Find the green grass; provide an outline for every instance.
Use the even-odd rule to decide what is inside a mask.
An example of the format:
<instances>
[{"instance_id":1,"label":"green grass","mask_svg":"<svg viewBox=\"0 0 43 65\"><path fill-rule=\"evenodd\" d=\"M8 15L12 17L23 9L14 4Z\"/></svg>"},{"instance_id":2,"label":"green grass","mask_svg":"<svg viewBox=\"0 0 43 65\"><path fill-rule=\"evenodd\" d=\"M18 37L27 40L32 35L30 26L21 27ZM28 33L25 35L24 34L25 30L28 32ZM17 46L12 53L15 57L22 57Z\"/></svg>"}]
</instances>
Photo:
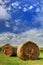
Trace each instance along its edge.
<instances>
[{"instance_id":1,"label":"green grass","mask_svg":"<svg viewBox=\"0 0 43 65\"><path fill-rule=\"evenodd\" d=\"M24 61L20 59L20 58L16 56L17 57L8 57L2 56L1 51L0 54L0 65L43 65L43 51L40 51L40 54L39 59L35 60Z\"/></svg>"}]
</instances>

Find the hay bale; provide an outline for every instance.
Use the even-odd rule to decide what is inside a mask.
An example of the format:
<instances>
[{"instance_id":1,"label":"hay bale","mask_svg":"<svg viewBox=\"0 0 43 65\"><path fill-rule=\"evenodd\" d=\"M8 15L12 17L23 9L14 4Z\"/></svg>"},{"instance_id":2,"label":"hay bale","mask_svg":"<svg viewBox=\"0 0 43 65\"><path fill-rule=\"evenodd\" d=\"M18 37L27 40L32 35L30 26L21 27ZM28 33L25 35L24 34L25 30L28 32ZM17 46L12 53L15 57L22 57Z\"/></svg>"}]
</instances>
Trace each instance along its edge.
<instances>
[{"instance_id":1,"label":"hay bale","mask_svg":"<svg viewBox=\"0 0 43 65\"><path fill-rule=\"evenodd\" d=\"M18 54L17 53L17 47L13 47L9 44L7 44L3 46L2 49L2 54L5 56L10 56Z\"/></svg>"},{"instance_id":2,"label":"hay bale","mask_svg":"<svg viewBox=\"0 0 43 65\"><path fill-rule=\"evenodd\" d=\"M29 41L23 44L18 47L17 52L18 57L19 57L24 60L34 60L38 58L39 57L39 53L40 53L38 46L33 42Z\"/></svg>"}]
</instances>

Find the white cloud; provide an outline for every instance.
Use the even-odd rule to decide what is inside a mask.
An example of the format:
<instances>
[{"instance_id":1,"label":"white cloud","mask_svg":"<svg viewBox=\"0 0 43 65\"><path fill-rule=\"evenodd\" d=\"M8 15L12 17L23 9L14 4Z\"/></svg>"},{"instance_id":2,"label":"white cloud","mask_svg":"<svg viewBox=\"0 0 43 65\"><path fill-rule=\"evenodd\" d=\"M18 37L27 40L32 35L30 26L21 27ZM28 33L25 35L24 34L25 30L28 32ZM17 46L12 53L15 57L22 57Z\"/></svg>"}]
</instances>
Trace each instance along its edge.
<instances>
[{"instance_id":1,"label":"white cloud","mask_svg":"<svg viewBox=\"0 0 43 65\"><path fill-rule=\"evenodd\" d=\"M38 2L36 3L34 3L33 6L37 6L41 4Z\"/></svg>"},{"instance_id":2,"label":"white cloud","mask_svg":"<svg viewBox=\"0 0 43 65\"><path fill-rule=\"evenodd\" d=\"M38 8L40 7L36 8L35 12L40 12L40 8Z\"/></svg>"},{"instance_id":3,"label":"white cloud","mask_svg":"<svg viewBox=\"0 0 43 65\"><path fill-rule=\"evenodd\" d=\"M42 28L43 28L43 12L39 12L36 14L38 15L33 17L33 21L32 21L35 26L36 23L40 23Z\"/></svg>"},{"instance_id":4,"label":"white cloud","mask_svg":"<svg viewBox=\"0 0 43 65\"><path fill-rule=\"evenodd\" d=\"M6 33L0 34L0 46L2 42L2 44L4 44L8 43L14 45L18 45L27 41L31 41L36 42L37 45L39 46L43 46L43 36L42 38L43 34L43 29L33 29L29 30L20 34L8 33L10 32Z\"/></svg>"},{"instance_id":5,"label":"white cloud","mask_svg":"<svg viewBox=\"0 0 43 65\"><path fill-rule=\"evenodd\" d=\"M3 2L4 1L0 0L0 4L3 4Z\"/></svg>"},{"instance_id":6,"label":"white cloud","mask_svg":"<svg viewBox=\"0 0 43 65\"><path fill-rule=\"evenodd\" d=\"M9 21L8 23L6 20L5 25L6 27L10 27Z\"/></svg>"},{"instance_id":7,"label":"white cloud","mask_svg":"<svg viewBox=\"0 0 43 65\"><path fill-rule=\"evenodd\" d=\"M24 6L23 10L22 8L23 12L24 12L28 11L34 8L33 7L33 6L28 7L30 6Z\"/></svg>"},{"instance_id":8,"label":"white cloud","mask_svg":"<svg viewBox=\"0 0 43 65\"><path fill-rule=\"evenodd\" d=\"M29 11L28 10L25 6L23 9L23 12Z\"/></svg>"},{"instance_id":9,"label":"white cloud","mask_svg":"<svg viewBox=\"0 0 43 65\"><path fill-rule=\"evenodd\" d=\"M11 6L10 6L5 9L8 11L12 10L11 9Z\"/></svg>"},{"instance_id":10,"label":"white cloud","mask_svg":"<svg viewBox=\"0 0 43 65\"><path fill-rule=\"evenodd\" d=\"M0 6L0 19L5 19L6 20L10 18L10 16L7 11L4 7Z\"/></svg>"},{"instance_id":11,"label":"white cloud","mask_svg":"<svg viewBox=\"0 0 43 65\"><path fill-rule=\"evenodd\" d=\"M9 0L0 0L0 4L10 3L9 2L11 1Z\"/></svg>"},{"instance_id":12,"label":"white cloud","mask_svg":"<svg viewBox=\"0 0 43 65\"><path fill-rule=\"evenodd\" d=\"M34 6L30 6L29 9L32 9L33 7Z\"/></svg>"},{"instance_id":13,"label":"white cloud","mask_svg":"<svg viewBox=\"0 0 43 65\"><path fill-rule=\"evenodd\" d=\"M43 12L43 3L41 6L41 12Z\"/></svg>"},{"instance_id":14,"label":"white cloud","mask_svg":"<svg viewBox=\"0 0 43 65\"><path fill-rule=\"evenodd\" d=\"M16 25L20 25L22 20L20 19L15 19L15 21Z\"/></svg>"},{"instance_id":15,"label":"white cloud","mask_svg":"<svg viewBox=\"0 0 43 65\"><path fill-rule=\"evenodd\" d=\"M3 0L4 3L9 3L11 1L9 0Z\"/></svg>"},{"instance_id":16,"label":"white cloud","mask_svg":"<svg viewBox=\"0 0 43 65\"><path fill-rule=\"evenodd\" d=\"M15 8L19 6L19 2L17 1L13 3L12 4L13 8Z\"/></svg>"},{"instance_id":17,"label":"white cloud","mask_svg":"<svg viewBox=\"0 0 43 65\"><path fill-rule=\"evenodd\" d=\"M20 6L17 8L22 9L22 7Z\"/></svg>"},{"instance_id":18,"label":"white cloud","mask_svg":"<svg viewBox=\"0 0 43 65\"><path fill-rule=\"evenodd\" d=\"M6 44L7 43L15 45L13 44L17 43L18 39L17 41L17 35L13 33L7 32L8 33L4 33L0 34L0 45ZM12 39L13 39L13 40L12 41Z\"/></svg>"},{"instance_id":19,"label":"white cloud","mask_svg":"<svg viewBox=\"0 0 43 65\"><path fill-rule=\"evenodd\" d=\"M43 33L43 29L38 29L40 30L36 29L32 29L30 30L25 32L19 35L19 37L20 35L19 40L21 40L21 44L22 43L29 40L36 42L39 46L42 46L43 44L43 38L42 37ZM40 35L40 36L39 37L39 35Z\"/></svg>"},{"instance_id":20,"label":"white cloud","mask_svg":"<svg viewBox=\"0 0 43 65\"><path fill-rule=\"evenodd\" d=\"M10 0L0 0L0 5L4 6L5 4L10 2Z\"/></svg>"},{"instance_id":21,"label":"white cloud","mask_svg":"<svg viewBox=\"0 0 43 65\"><path fill-rule=\"evenodd\" d=\"M18 27L17 26L13 26L13 31L17 31L18 29Z\"/></svg>"}]
</instances>

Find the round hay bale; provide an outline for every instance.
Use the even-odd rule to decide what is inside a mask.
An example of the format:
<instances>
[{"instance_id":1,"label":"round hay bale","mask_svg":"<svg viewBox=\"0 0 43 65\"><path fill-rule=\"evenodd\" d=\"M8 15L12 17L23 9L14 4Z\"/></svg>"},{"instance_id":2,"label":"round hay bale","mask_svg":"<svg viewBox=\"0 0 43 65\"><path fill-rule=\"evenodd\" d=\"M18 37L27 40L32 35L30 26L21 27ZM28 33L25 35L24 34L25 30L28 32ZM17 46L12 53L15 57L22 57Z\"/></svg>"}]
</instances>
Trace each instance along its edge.
<instances>
[{"instance_id":1,"label":"round hay bale","mask_svg":"<svg viewBox=\"0 0 43 65\"><path fill-rule=\"evenodd\" d=\"M23 44L18 47L17 52L18 57L19 57L24 60L34 60L38 58L39 57L39 53L40 53L38 46L33 42L29 41Z\"/></svg>"},{"instance_id":2,"label":"round hay bale","mask_svg":"<svg viewBox=\"0 0 43 65\"><path fill-rule=\"evenodd\" d=\"M17 47L13 47L9 44L7 44L3 46L2 49L2 54L5 56L10 56L18 54L17 53Z\"/></svg>"}]
</instances>

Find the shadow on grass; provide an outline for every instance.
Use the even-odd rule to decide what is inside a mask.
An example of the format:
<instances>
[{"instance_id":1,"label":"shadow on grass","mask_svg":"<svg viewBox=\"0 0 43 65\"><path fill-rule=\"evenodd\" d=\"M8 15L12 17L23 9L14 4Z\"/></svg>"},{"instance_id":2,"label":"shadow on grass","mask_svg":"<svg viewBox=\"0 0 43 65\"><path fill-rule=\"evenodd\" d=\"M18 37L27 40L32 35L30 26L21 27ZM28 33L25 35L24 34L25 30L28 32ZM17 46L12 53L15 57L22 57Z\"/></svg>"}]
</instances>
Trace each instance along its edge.
<instances>
[{"instance_id":1,"label":"shadow on grass","mask_svg":"<svg viewBox=\"0 0 43 65\"><path fill-rule=\"evenodd\" d=\"M36 60L43 60L43 58L39 58Z\"/></svg>"},{"instance_id":2,"label":"shadow on grass","mask_svg":"<svg viewBox=\"0 0 43 65\"><path fill-rule=\"evenodd\" d=\"M17 57L17 55L13 55L10 57Z\"/></svg>"}]
</instances>

